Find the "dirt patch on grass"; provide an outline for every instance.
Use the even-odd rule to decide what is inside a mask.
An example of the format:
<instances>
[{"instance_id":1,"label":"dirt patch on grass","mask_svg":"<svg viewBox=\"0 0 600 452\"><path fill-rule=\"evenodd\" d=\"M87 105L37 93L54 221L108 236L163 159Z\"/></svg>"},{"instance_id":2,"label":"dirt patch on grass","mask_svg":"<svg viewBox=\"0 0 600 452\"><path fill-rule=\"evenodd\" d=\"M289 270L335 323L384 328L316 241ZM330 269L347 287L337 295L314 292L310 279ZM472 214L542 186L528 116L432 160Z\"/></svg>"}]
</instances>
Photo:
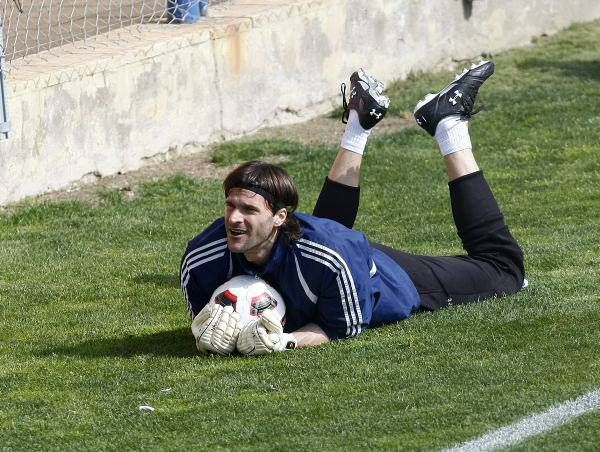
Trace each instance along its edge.
<instances>
[{"instance_id":1,"label":"dirt patch on grass","mask_svg":"<svg viewBox=\"0 0 600 452\"><path fill-rule=\"evenodd\" d=\"M213 179L222 180L232 167L218 166L211 162L212 153L218 144L207 146L187 145L179 156L171 158L165 157L164 161L148 164L137 170L105 177L89 175L65 189L44 194L34 198L43 201L57 201L78 200L97 205L100 201L99 192L110 190L120 190L125 199L133 199L136 195L141 182L160 180L177 174L181 174L196 179ZM239 139L238 141L249 141L259 139L286 139L308 145L338 145L345 128L339 118L319 117L309 121L293 125L268 128L262 129L251 135ZM385 119L373 132L374 136L393 132L413 125L412 117L390 117ZM274 164L284 161L285 157L276 156L266 159Z\"/></svg>"},{"instance_id":2,"label":"dirt patch on grass","mask_svg":"<svg viewBox=\"0 0 600 452\"><path fill-rule=\"evenodd\" d=\"M302 123L281 127L266 128L259 131L251 136L243 139L254 139L273 138L286 139L309 145L339 145L345 127L340 118L320 117ZM388 116L373 131L373 136L394 132L403 128L414 125L413 118Z\"/></svg>"}]
</instances>

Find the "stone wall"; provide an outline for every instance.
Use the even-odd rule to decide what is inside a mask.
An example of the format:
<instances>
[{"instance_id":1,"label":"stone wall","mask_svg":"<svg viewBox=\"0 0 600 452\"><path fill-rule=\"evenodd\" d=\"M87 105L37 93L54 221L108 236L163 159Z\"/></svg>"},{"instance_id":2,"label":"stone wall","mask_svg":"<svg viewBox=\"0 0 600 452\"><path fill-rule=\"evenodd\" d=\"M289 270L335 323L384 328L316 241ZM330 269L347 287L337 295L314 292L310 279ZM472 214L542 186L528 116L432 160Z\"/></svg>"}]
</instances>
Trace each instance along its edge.
<instances>
[{"instance_id":1,"label":"stone wall","mask_svg":"<svg viewBox=\"0 0 600 452\"><path fill-rule=\"evenodd\" d=\"M179 154L187 144L202 145L247 134L265 126L295 122L321 114L339 102L339 85L355 68L363 66L387 82L405 77L409 72L449 65L453 62L528 44L533 36L557 31L573 22L600 18L600 3L596 0L363 0L234 0L212 7L209 20L186 26L146 26L142 33L120 33L119 42L110 34L89 45L67 47L23 61L13 62L6 80L12 129L9 139L0 142L0 205L64 187L83 178L102 176L136 169L149 161Z\"/></svg>"}]
</instances>

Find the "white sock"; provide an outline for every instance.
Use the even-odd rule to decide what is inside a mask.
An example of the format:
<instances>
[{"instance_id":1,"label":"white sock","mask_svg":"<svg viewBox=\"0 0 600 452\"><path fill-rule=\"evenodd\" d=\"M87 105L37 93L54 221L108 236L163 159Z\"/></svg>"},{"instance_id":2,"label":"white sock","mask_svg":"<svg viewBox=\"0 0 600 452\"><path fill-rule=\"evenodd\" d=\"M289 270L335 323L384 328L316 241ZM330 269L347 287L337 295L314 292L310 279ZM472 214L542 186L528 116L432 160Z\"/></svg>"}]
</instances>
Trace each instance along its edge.
<instances>
[{"instance_id":1,"label":"white sock","mask_svg":"<svg viewBox=\"0 0 600 452\"><path fill-rule=\"evenodd\" d=\"M462 119L458 115L454 115L445 118L440 121L436 128L435 137L439 146L441 155L445 156L452 153L467 149L472 149L472 146L468 129L468 120Z\"/></svg>"},{"instance_id":2,"label":"white sock","mask_svg":"<svg viewBox=\"0 0 600 452\"><path fill-rule=\"evenodd\" d=\"M356 153L362 155L364 151L368 138L371 132L371 129L365 130L360 124L357 112L354 110L350 110L349 117L341 143L341 147L348 150Z\"/></svg>"}]
</instances>

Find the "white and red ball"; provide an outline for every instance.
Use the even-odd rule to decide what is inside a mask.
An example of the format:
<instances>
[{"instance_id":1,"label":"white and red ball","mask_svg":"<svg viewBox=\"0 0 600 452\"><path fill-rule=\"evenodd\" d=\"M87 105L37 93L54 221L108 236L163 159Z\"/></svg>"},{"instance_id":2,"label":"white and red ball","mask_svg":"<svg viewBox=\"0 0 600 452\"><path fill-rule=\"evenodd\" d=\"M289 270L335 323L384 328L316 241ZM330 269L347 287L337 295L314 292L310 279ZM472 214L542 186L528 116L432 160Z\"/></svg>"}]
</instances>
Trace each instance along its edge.
<instances>
[{"instance_id":1,"label":"white and red ball","mask_svg":"<svg viewBox=\"0 0 600 452\"><path fill-rule=\"evenodd\" d=\"M286 308L282 297L277 291L263 280L256 277L245 275L240 275L229 280L217 288L213 293L211 299L210 303L218 303L224 306L231 305L240 316L241 325L244 325L252 320L256 320L262 313L265 309L275 309L282 319L282 325L285 321Z\"/></svg>"}]
</instances>

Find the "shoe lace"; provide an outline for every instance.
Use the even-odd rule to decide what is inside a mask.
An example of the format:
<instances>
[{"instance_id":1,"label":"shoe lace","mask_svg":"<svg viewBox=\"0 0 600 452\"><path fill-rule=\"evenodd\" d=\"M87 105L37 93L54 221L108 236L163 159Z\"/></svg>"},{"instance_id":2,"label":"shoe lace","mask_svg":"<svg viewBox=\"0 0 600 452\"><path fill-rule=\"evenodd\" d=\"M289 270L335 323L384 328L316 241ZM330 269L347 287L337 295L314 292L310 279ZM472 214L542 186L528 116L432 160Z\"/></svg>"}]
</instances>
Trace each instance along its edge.
<instances>
[{"instance_id":1,"label":"shoe lace","mask_svg":"<svg viewBox=\"0 0 600 452\"><path fill-rule=\"evenodd\" d=\"M462 116L467 119L469 119L480 112L486 110L486 105L482 103L479 104L477 108L473 108L474 106L474 100L469 96L466 98L462 98L461 101L463 108Z\"/></svg>"},{"instance_id":2,"label":"shoe lace","mask_svg":"<svg viewBox=\"0 0 600 452\"><path fill-rule=\"evenodd\" d=\"M487 108L485 104L481 103L478 107L473 110L470 115L471 117L477 114L482 111L486 110Z\"/></svg>"},{"instance_id":3,"label":"shoe lace","mask_svg":"<svg viewBox=\"0 0 600 452\"><path fill-rule=\"evenodd\" d=\"M341 89L343 104L342 123L346 124L348 120L349 114L348 104L346 98L346 85L347 84L343 83L341 85Z\"/></svg>"}]
</instances>

